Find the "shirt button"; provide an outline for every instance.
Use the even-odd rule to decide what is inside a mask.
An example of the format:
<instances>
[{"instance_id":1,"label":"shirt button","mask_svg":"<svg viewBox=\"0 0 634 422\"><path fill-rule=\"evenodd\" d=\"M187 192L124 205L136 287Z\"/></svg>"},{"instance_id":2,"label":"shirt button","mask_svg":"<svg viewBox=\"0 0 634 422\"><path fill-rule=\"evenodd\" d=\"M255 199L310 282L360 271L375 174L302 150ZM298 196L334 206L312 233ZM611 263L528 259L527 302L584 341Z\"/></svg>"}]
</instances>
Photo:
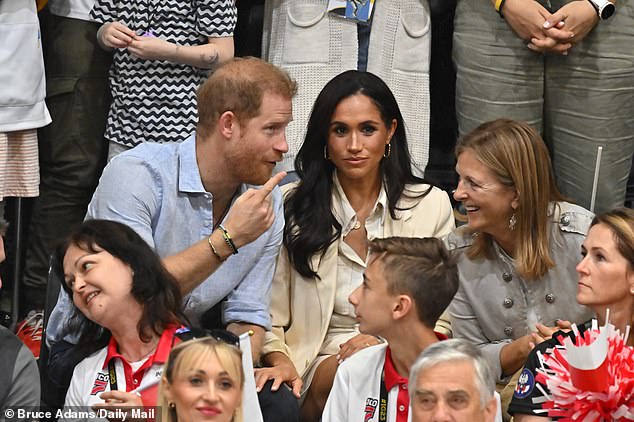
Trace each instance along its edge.
<instances>
[{"instance_id":1,"label":"shirt button","mask_svg":"<svg viewBox=\"0 0 634 422\"><path fill-rule=\"evenodd\" d=\"M504 332L506 336L512 336L513 332L513 328L508 326L504 328Z\"/></svg>"},{"instance_id":2,"label":"shirt button","mask_svg":"<svg viewBox=\"0 0 634 422\"><path fill-rule=\"evenodd\" d=\"M503 302L503 306L506 308L510 308L512 307L514 303L513 299L506 297Z\"/></svg>"},{"instance_id":3,"label":"shirt button","mask_svg":"<svg viewBox=\"0 0 634 422\"><path fill-rule=\"evenodd\" d=\"M403 384L402 386L403 390L407 390L407 384Z\"/></svg>"},{"instance_id":4,"label":"shirt button","mask_svg":"<svg viewBox=\"0 0 634 422\"><path fill-rule=\"evenodd\" d=\"M399 407L399 411L402 412L406 411L405 410L405 406L401 404Z\"/></svg>"},{"instance_id":5,"label":"shirt button","mask_svg":"<svg viewBox=\"0 0 634 422\"><path fill-rule=\"evenodd\" d=\"M137 385L139 383L137 379L134 379L133 382L133 384Z\"/></svg>"},{"instance_id":6,"label":"shirt button","mask_svg":"<svg viewBox=\"0 0 634 422\"><path fill-rule=\"evenodd\" d=\"M512 274L508 272L504 272L502 276L503 280L506 282L510 282L512 279Z\"/></svg>"},{"instance_id":7,"label":"shirt button","mask_svg":"<svg viewBox=\"0 0 634 422\"><path fill-rule=\"evenodd\" d=\"M551 293L550 293L545 296L545 301L546 299L547 303L552 304L555 300L555 295Z\"/></svg>"},{"instance_id":8,"label":"shirt button","mask_svg":"<svg viewBox=\"0 0 634 422\"><path fill-rule=\"evenodd\" d=\"M567 215L562 216L560 220L560 223L564 226L568 226L570 223L570 216L566 214Z\"/></svg>"}]
</instances>

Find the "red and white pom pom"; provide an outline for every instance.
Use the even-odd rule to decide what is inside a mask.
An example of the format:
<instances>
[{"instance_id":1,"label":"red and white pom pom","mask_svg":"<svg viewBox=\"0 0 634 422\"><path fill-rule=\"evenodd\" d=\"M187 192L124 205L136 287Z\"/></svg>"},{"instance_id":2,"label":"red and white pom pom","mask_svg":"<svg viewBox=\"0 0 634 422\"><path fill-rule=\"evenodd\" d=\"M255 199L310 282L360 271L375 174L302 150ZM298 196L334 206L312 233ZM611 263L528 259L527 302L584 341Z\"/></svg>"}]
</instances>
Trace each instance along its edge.
<instances>
[{"instance_id":1,"label":"red and white pom pom","mask_svg":"<svg viewBox=\"0 0 634 422\"><path fill-rule=\"evenodd\" d=\"M629 329L622 335L613 325L608 323L599 329L595 319L591 328L580 335L576 326L572 326L576 339L574 343L569 337L557 339L561 345L556 347L547 355L538 354L542 367L537 369L537 381L547 386L549 394L537 383L537 386L545 396L542 406L550 417L558 417L562 421L634 421L634 348L626 345Z\"/></svg>"}]
</instances>

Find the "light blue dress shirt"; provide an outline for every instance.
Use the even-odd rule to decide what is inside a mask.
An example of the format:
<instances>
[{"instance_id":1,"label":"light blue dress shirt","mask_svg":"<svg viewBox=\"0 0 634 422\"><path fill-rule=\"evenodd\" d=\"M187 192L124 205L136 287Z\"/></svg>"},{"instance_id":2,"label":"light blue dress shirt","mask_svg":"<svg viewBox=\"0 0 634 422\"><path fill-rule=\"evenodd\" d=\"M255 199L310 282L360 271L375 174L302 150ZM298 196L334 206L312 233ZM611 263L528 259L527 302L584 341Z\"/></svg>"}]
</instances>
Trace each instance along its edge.
<instances>
[{"instance_id":1,"label":"light blue dress shirt","mask_svg":"<svg viewBox=\"0 0 634 422\"><path fill-rule=\"evenodd\" d=\"M211 234L213 221L213 195L204 189L197 164L195 135L180 143L158 144L145 143L115 157L106 167L88 209L86 219L96 218L114 220L132 227L162 258L182 251ZM276 219L269 229L254 241L240 248L239 253L231 256L209 277L184 298L183 309L186 315L195 321L206 311L226 297L222 309L223 323L244 322L262 326L268 330L271 324L269 310L271 284L276 259L281 243L284 224L282 193L277 186L271 195ZM68 295L61 290L57 304L50 318L47 330L47 342L52 344L60 340L64 334L63 325L70 313L71 305ZM243 185L240 190L245 191L249 186Z\"/></svg>"}]
</instances>

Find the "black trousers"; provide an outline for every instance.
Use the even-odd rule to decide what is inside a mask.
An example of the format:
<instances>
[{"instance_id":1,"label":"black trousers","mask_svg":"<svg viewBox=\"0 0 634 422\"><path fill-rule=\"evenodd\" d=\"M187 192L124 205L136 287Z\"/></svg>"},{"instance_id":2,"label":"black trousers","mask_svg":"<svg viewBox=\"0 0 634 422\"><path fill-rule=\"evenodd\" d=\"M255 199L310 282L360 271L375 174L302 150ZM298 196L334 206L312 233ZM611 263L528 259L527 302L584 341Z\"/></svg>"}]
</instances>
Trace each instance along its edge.
<instances>
[{"instance_id":1,"label":"black trousers","mask_svg":"<svg viewBox=\"0 0 634 422\"><path fill-rule=\"evenodd\" d=\"M41 14L47 91L46 104L52 118L52 123L38 131L40 170L41 174L40 195L36 201L32 212L22 289L24 310L43 309L49 258L56 244L67 237L74 225L81 223L104 166L107 152L107 144L103 137L110 101L108 82L108 71L111 61L111 54L98 47L96 36L99 27L97 23L45 14Z\"/></svg>"}]
</instances>

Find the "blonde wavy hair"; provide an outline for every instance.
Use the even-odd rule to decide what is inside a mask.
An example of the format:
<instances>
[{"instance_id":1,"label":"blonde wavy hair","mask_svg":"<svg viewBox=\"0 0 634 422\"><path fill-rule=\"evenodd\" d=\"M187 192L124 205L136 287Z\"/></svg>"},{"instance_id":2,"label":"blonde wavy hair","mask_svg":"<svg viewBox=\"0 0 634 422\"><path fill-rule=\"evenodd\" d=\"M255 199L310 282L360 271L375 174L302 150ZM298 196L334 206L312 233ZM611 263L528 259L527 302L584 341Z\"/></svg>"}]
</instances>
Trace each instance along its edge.
<instances>
[{"instance_id":1,"label":"blonde wavy hair","mask_svg":"<svg viewBox=\"0 0 634 422\"><path fill-rule=\"evenodd\" d=\"M175 379L197 367L204 361L215 355L231 379L240 386L240 390L242 395L244 383L244 375L242 365L242 354L239 348L211 337L204 337L182 342L173 348L165 365L161 384L160 384L157 403L160 408L162 422L178 422L176 408L169 408L169 402L165 394L164 384L172 384ZM243 422L241 406L237 406L231 422Z\"/></svg>"}]
</instances>

